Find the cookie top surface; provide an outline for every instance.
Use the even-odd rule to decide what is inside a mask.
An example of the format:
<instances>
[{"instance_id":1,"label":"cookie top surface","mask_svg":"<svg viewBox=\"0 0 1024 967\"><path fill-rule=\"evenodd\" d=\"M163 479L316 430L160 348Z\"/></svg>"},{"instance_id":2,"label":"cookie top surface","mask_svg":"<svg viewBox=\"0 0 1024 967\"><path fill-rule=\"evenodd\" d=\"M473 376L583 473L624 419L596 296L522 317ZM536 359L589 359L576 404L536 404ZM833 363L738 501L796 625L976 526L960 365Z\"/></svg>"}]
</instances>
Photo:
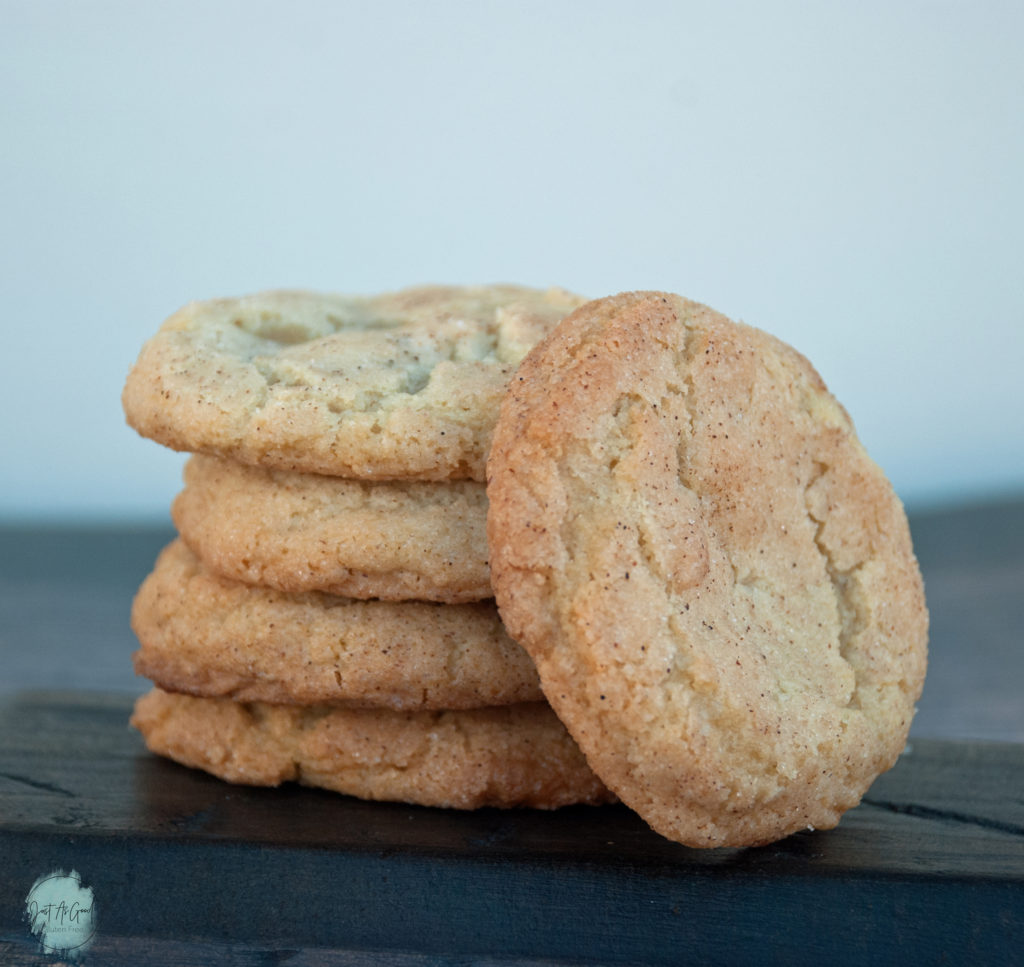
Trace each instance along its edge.
<instances>
[{"instance_id":1,"label":"cookie top surface","mask_svg":"<svg viewBox=\"0 0 1024 967\"><path fill-rule=\"evenodd\" d=\"M488 467L492 582L505 625L536 662L545 694L602 779L659 833L692 846L750 845L772 841L804 827L830 828L902 750L926 669L927 611L903 509L884 476L860 446L848 416L804 357L776 339L672 294L627 293L583 306L525 360L504 402Z\"/></svg>"},{"instance_id":2,"label":"cookie top surface","mask_svg":"<svg viewBox=\"0 0 1024 967\"><path fill-rule=\"evenodd\" d=\"M583 300L563 291L497 285L476 287L422 287L369 297L284 291L191 303L169 318L142 350L121 394L127 420L138 432L176 450L214 453L253 464L324 474L372 479L484 479L484 466L501 397L510 376L527 351Z\"/></svg>"},{"instance_id":3,"label":"cookie top surface","mask_svg":"<svg viewBox=\"0 0 1024 967\"><path fill-rule=\"evenodd\" d=\"M614 799L585 763L584 757L548 705L540 702L464 711L396 712L391 710L280 706L168 694L156 689L138 699L132 719L151 751L236 783L273 786L289 780L371 800L389 800L462 809L523 806L551 809L578 803L605 803Z\"/></svg>"},{"instance_id":4,"label":"cookie top surface","mask_svg":"<svg viewBox=\"0 0 1024 967\"><path fill-rule=\"evenodd\" d=\"M261 468L207 455L195 455L185 464L185 487L172 504L172 517L180 535L211 569L229 578L290 592L317 590L361 599L418 600L459 603L492 598L486 536L486 496L484 484L476 481L369 481Z\"/></svg>"},{"instance_id":5,"label":"cookie top surface","mask_svg":"<svg viewBox=\"0 0 1024 967\"><path fill-rule=\"evenodd\" d=\"M136 671L167 690L205 696L290 704L329 704L406 709L460 709L543 700L536 672L526 653L506 634L493 601L458 605L347 599L317 592L289 593L248 585L213 574L179 539L165 548L134 599L130 621L141 645L134 659Z\"/></svg>"}]
</instances>

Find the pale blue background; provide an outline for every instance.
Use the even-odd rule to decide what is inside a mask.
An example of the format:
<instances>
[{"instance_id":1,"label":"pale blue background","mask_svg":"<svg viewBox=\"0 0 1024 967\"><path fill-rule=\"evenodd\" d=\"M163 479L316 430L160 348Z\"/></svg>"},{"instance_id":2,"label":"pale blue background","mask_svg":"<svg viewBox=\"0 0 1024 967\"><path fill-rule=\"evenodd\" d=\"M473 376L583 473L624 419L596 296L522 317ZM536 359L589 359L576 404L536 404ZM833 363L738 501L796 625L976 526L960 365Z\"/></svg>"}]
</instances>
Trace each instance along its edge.
<instances>
[{"instance_id":1,"label":"pale blue background","mask_svg":"<svg viewBox=\"0 0 1024 967\"><path fill-rule=\"evenodd\" d=\"M595 296L643 286L677 291L786 338L809 356L852 414L864 441L910 506L920 506L1024 490L1024 4L1013 2L719 3L589 2L166 3L0 0L0 253L3 371L0 381L0 516L8 518L165 518L182 460L124 428L119 399L123 379L142 343L175 308L190 299L289 285L365 292L428 281L555 283Z\"/></svg>"}]
</instances>

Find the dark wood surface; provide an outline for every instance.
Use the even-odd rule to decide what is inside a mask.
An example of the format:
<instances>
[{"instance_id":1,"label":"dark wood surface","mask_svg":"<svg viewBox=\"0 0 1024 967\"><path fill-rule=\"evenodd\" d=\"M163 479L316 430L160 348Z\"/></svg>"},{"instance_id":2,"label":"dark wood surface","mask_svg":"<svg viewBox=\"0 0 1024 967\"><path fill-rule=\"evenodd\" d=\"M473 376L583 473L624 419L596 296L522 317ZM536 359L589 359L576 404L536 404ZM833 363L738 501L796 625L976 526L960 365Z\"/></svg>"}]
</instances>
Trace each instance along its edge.
<instances>
[{"instance_id":1,"label":"dark wood surface","mask_svg":"<svg viewBox=\"0 0 1024 967\"><path fill-rule=\"evenodd\" d=\"M551 813L485 810L470 813L371 803L292 786L276 790L239 788L147 755L125 723L129 703L122 697L35 692L6 703L0 722L5 737L0 766L0 851L3 856L0 943L10 959L35 956L19 918L30 884L45 871L75 868L95 892L101 934L91 954L101 962L130 963L144 951L165 958L222 956L213 963L265 963L283 949L333 957L441 958L530 961L677 963L683 950L698 963L764 963L767 950L781 963L990 963L1024 944L1024 745L920 740L835 831L799 834L762 849L694 851L660 838L624 807L573 808Z\"/></svg>"},{"instance_id":2,"label":"dark wood surface","mask_svg":"<svg viewBox=\"0 0 1024 967\"><path fill-rule=\"evenodd\" d=\"M87 964L615 963L1019 963L1024 957L1024 653L1024 500L911 516L932 614L931 663L909 753L833 831L803 833L761 850L692 851L658 837L625 808L464 813L371 803L294 787L271 790L237 788L148 755L126 721L132 698L147 686L130 674L129 598L169 534L168 529L0 529L0 964L52 964L38 949L23 920L27 893L36 878L55 869L77 869L95 893L100 922Z\"/></svg>"}]
</instances>

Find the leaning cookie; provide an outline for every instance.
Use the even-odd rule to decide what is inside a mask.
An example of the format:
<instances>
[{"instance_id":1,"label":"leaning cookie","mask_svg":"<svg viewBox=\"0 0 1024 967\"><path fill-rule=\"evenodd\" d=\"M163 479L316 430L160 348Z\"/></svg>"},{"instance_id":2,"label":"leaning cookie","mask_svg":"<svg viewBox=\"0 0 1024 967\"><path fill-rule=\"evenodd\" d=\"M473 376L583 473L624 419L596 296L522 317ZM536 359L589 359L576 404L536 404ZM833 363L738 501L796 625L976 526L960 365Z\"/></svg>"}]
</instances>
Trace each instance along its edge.
<instances>
[{"instance_id":1,"label":"leaning cookie","mask_svg":"<svg viewBox=\"0 0 1024 967\"><path fill-rule=\"evenodd\" d=\"M279 706L167 694L155 688L137 701L132 721L152 752L239 784L270 786L293 781L371 800L386 800L460 809L521 806L548 809L579 803L602 804L615 799L590 770L571 737L544 702L467 711L401 712L386 710Z\"/></svg>"},{"instance_id":2,"label":"leaning cookie","mask_svg":"<svg viewBox=\"0 0 1024 967\"><path fill-rule=\"evenodd\" d=\"M173 502L172 515L181 537L212 570L233 579L287 591L318 590L349 597L457 603L491 598L486 531L486 496L484 484L473 481L366 481L266 469L214 457L196 455L185 464L185 488Z\"/></svg>"},{"instance_id":3,"label":"leaning cookie","mask_svg":"<svg viewBox=\"0 0 1024 967\"><path fill-rule=\"evenodd\" d=\"M800 829L832 827L902 751L926 667L927 612L904 512L886 479L859 444L849 419L807 361L784 343L677 296L643 291L596 301L575 312L524 362L503 406L489 465L489 533L493 584L505 624L535 659L546 695L602 780L655 829L693 847L767 843Z\"/></svg>"},{"instance_id":4,"label":"leaning cookie","mask_svg":"<svg viewBox=\"0 0 1024 967\"><path fill-rule=\"evenodd\" d=\"M583 300L564 291L502 286L422 287L368 298L288 291L191 303L169 318L143 349L125 384L122 400L128 422L140 433L176 450L214 453L257 465L322 474L373 479L484 479L484 465L499 404L508 379L528 349Z\"/></svg>"},{"instance_id":5,"label":"leaning cookie","mask_svg":"<svg viewBox=\"0 0 1024 967\"><path fill-rule=\"evenodd\" d=\"M139 590L132 607L132 626L141 645L134 658L136 672L167 690L205 696L297 704L340 704L408 709L459 709L542 700L535 669L524 651L506 635L493 601L461 605L403 602L359 601L313 592L292 595L228 580L210 573L179 539L168 546Z\"/></svg>"}]
</instances>

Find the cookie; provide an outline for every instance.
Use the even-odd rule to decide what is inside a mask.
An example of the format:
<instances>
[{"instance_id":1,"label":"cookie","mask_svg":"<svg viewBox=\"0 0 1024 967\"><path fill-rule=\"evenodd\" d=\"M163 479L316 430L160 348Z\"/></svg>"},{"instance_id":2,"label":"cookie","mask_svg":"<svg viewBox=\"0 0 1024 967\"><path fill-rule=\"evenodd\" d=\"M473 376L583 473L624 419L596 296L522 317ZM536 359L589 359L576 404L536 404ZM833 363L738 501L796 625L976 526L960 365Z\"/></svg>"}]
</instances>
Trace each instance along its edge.
<instances>
[{"instance_id":1,"label":"cookie","mask_svg":"<svg viewBox=\"0 0 1024 967\"><path fill-rule=\"evenodd\" d=\"M486 531L486 494L484 484L474 481L366 481L266 469L210 456L194 456L185 465L185 487L172 504L172 517L183 539L210 568L229 578L291 592L318 590L351 597L460 603L491 598Z\"/></svg>"},{"instance_id":2,"label":"cookie","mask_svg":"<svg viewBox=\"0 0 1024 967\"><path fill-rule=\"evenodd\" d=\"M399 712L389 710L278 706L168 694L155 689L138 700L132 720L152 752L235 783L273 787L289 780L371 800L385 800L464 809L525 806L552 809L573 803L606 803L614 798L590 770L575 744L549 707L543 702L467 711Z\"/></svg>"},{"instance_id":3,"label":"cookie","mask_svg":"<svg viewBox=\"0 0 1024 967\"><path fill-rule=\"evenodd\" d=\"M234 582L211 574L179 539L162 551L154 569L138 591L132 609L132 626L141 645L134 658L136 672L168 690L198 695L294 704L345 704L409 709L432 708L459 709L542 700L535 669L524 651L506 635L493 602L450 606L416 602L357 601L313 592L293 595Z\"/></svg>"},{"instance_id":4,"label":"cookie","mask_svg":"<svg viewBox=\"0 0 1024 967\"><path fill-rule=\"evenodd\" d=\"M169 318L144 347L126 382L121 399L128 422L141 434L175 450L214 453L248 463L282 469L368 479L484 479L484 467L500 399L512 373L528 349L583 300L561 290L540 291L517 286L499 285L475 287L421 287L370 297L284 291L191 303Z\"/></svg>"},{"instance_id":5,"label":"cookie","mask_svg":"<svg viewBox=\"0 0 1024 967\"><path fill-rule=\"evenodd\" d=\"M902 751L925 673L928 623L923 588L901 503L856 438L852 422L806 359L781 341L675 295L640 291L598 300L579 309L525 360L503 404L488 468L492 581L505 625L535 660L546 696L603 781L662 835L692 846L740 846L766 843L803 828L831 828Z\"/></svg>"}]
</instances>

